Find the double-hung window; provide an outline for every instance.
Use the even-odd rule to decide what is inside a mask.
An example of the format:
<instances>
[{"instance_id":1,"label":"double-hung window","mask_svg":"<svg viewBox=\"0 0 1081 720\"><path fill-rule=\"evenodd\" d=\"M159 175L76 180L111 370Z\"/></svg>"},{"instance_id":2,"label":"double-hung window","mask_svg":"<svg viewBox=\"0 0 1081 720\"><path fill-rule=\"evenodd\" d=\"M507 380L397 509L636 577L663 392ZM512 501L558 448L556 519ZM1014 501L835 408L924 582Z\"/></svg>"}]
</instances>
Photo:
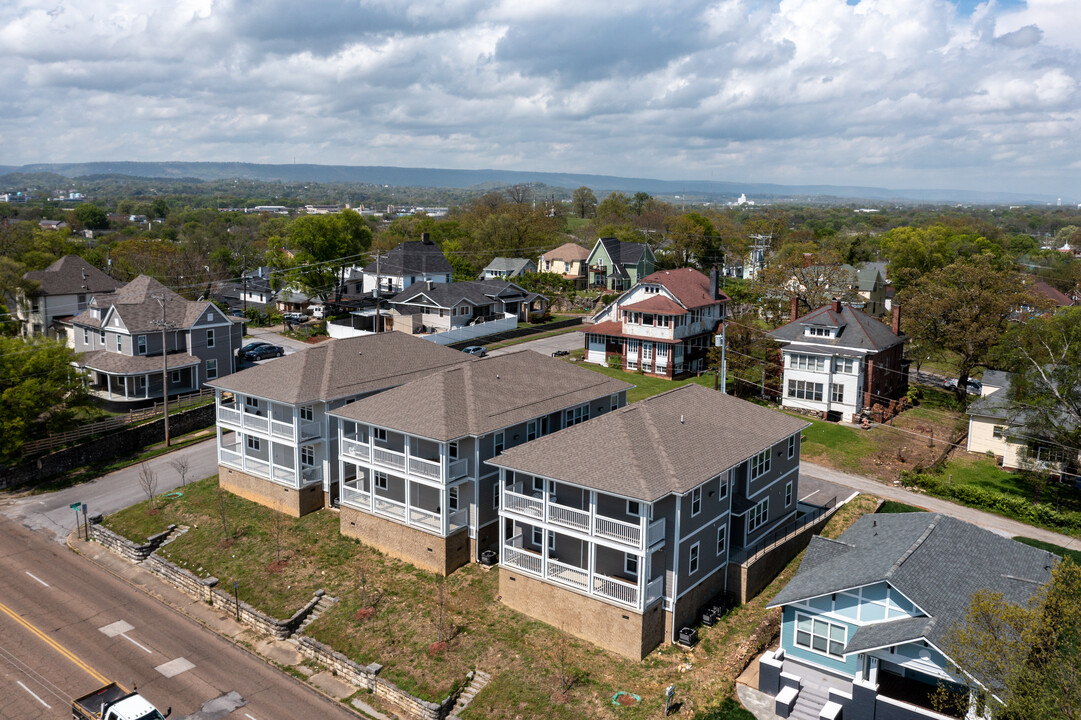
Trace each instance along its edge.
<instances>
[{"instance_id":1,"label":"double-hung window","mask_svg":"<svg viewBox=\"0 0 1081 720\"><path fill-rule=\"evenodd\" d=\"M145 335L139 335L137 338L137 355L146 355L147 351L147 340Z\"/></svg>"},{"instance_id":2,"label":"double-hung window","mask_svg":"<svg viewBox=\"0 0 1081 720\"><path fill-rule=\"evenodd\" d=\"M215 345L215 329L207 329L207 348L213 348Z\"/></svg>"},{"instance_id":3,"label":"double-hung window","mask_svg":"<svg viewBox=\"0 0 1081 720\"><path fill-rule=\"evenodd\" d=\"M699 568L700 543L695 542L689 549L688 574L693 574L697 572Z\"/></svg>"},{"instance_id":4,"label":"double-hung window","mask_svg":"<svg viewBox=\"0 0 1081 720\"><path fill-rule=\"evenodd\" d=\"M310 422L314 420L314 411L313 406L302 406L299 410L299 415L301 420L306 422Z\"/></svg>"},{"instance_id":5,"label":"double-hung window","mask_svg":"<svg viewBox=\"0 0 1081 720\"><path fill-rule=\"evenodd\" d=\"M499 432L494 434L493 449L493 454L496 456L500 455L505 449L505 436L504 432Z\"/></svg>"},{"instance_id":6,"label":"double-hung window","mask_svg":"<svg viewBox=\"0 0 1081 720\"><path fill-rule=\"evenodd\" d=\"M796 435L791 435L788 440L788 450L787 455L788 459L792 459L795 455L796 447Z\"/></svg>"},{"instance_id":7,"label":"double-hung window","mask_svg":"<svg viewBox=\"0 0 1081 720\"><path fill-rule=\"evenodd\" d=\"M725 553L727 542L727 525L722 525L718 528L717 535L717 551L716 553L719 557Z\"/></svg>"},{"instance_id":8,"label":"double-hung window","mask_svg":"<svg viewBox=\"0 0 1081 720\"><path fill-rule=\"evenodd\" d=\"M116 352L122 352L123 348L122 337L119 333L116 335Z\"/></svg>"},{"instance_id":9,"label":"double-hung window","mask_svg":"<svg viewBox=\"0 0 1081 720\"><path fill-rule=\"evenodd\" d=\"M315 458L314 447L310 446L304 446L300 448L301 465L309 467L314 466Z\"/></svg>"},{"instance_id":10,"label":"double-hung window","mask_svg":"<svg viewBox=\"0 0 1081 720\"><path fill-rule=\"evenodd\" d=\"M700 485L699 487L693 489L691 495L691 517L697 516L701 512L702 504L702 489Z\"/></svg>"},{"instance_id":11,"label":"double-hung window","mask_svg":"<svg viewBox=\"0 0 1081 720\"><path fill-rule=\"evenodd\" d=\"M785 493L785 502L784 504L786 508L791 505L793 497L793 481L786 482Z\"/></svg>"},{"instance_id":12,"label":"double-hung window","mask_svg":"<svg viewBox=\"0 0 1081 720\"><path fill-rule=\"evenodd\" d=\"M376 471L374 474L374 484L377 489L386 490L388 487L388 477L386 473Z\"/></svg>"},{"instance_id":13,"label":"double-hung window","mask_svg":"<svg viewBox=\"0 0 1081 720\"><path fill-rule=\"evenodd\" d=\"M797 613L796 620L795 645L815 652L840 658L842 657L847 638L847 627L820 619Z\"/></svg>"},{"instance_id":14,"label":"double-hung window","mask_svg":"<svg viewBox=\"0 0 1081 720\"><path fill-rule=\"evenodd\" d=\"M217 359L208 359L206 362L206 376L208 380L212 380L218 377L217 363Z\"/></svg>"},{"instance_id":15,"label":"double-hung window","mask_svg":"<svg viewBox=\"0 0 1081 720\"><path fill-rule=\"evenodd\" d=\"M448 489L448 512L456 512L459 508L459 486L454 486ZM496 491L496 495L498 498L498 488Z\"/></svg>"},{"instance_id":16,"label":"double-hung window","mask_svg":"<svg viewBox=\"0 0 1081 720\"><path fill-rule=\"evenodd\" d=\"M831 402L840 403L844 403L844 385L835 382L831 387Z\"/></svg>"},{"instance_id":17,"label":"double-hung window","mask_svg":"<svg viewBox=\"0 0 1081 720\"><path fill-rule=\"evenodd\" d=\"M566 410L565 415L565 427L570 427L582 423L589 419L589 405L583 405L578 407Z\"/></svg>"},{"instance_id":18,"label":"double-hung window","mask_svg":"<svg viewBox=\"0 0 1081 720\"><path fill-rule=\"evenodd\" d=\"M258 451L261 449L261 443L260 438L254 436L248 435L246 438L246 445L249 450Z\"/></svg>"},{"instance_id":19,"label":"double-hung window","mask_svg":"<svg viewBox=\"0 0 1081 720\"><path fill-rule=\"evenodd\" d=\"M770 449L767 448L756 455L751 459L750 476L750 480L754 480L769 471L771 466L771 460Z\"/></svg>"},{"instance_id":20,"label":"double-hung window","mask_svg":"<svg viewBox=\"0 0 1081 720\"><path fill-rule=\"evenodd\" d=\"M765 498L753 507L749 512L747 518L747 533L752 532L759 528L766 520L768 515L768 505L769 499Z\"/></svg>"},{"instance_id":21,"label":"double-hung window","mask_svg":"<svg viewBox=\"0 0 1081 720\"><path fill-rule=\"evenodd\" d=\"M526 434L526 442L536 439L537 435L537 421L530 421L527 423Z\"/></svg>"},{"instance_id":22,"label":"double-hung window","mask_svg":"<svg viewBox=\"0 0 1081 720\"><path fill-rule=\"evenodd\" d=\"M638 556L629 553L625 553L624 569L626 574L636 579L638 578L639 560Z\"/></svg>"}]
</instances>

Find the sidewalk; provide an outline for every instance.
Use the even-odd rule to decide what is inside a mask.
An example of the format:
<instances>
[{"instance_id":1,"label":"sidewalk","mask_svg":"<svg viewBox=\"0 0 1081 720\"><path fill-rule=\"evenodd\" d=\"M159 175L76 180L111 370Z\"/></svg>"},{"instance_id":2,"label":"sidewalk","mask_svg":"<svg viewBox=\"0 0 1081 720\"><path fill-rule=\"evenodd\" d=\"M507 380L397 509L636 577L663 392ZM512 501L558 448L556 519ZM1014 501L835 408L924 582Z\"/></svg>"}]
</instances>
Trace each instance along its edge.
<instances>
[{"instance_id":1,"label":"sidewalk","mask_svg":"<svg viewBox=\"0 0 1081 720\"><path fill-rule=\"evenodd\" d=\"M929 511L945 514L992 531L1007 537L1024 536L1075 550L1081 550L1081 539L1039 528L988 512L971 508L938 498L880 482L866 477L846 473L804 461L801 465L801 475L817 478L855 489L863 493L923 508Z\"/></svg>"}]
</instances>

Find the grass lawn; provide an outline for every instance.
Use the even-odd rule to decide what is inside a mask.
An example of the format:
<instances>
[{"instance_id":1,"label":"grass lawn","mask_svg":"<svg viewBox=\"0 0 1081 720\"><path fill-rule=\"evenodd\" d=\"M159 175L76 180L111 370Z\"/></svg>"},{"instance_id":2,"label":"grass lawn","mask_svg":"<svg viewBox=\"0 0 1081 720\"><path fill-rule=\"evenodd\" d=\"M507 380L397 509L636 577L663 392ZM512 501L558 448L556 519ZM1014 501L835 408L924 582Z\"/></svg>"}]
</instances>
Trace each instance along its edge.
<instances>
[{"instance_id":1,"label":"grass lawn","mask_svg":"<svg viewBox=\"0 0 1081 720\"><path fill-rule=\"evenodd\" d=\"M288 617L320 587L341 601L305 631L362 664L375 661L384 665L382 676L424 699L440 700L475 666L492 674L492 681L463 714L465 719L545 717L549 719L657 717L663 710L664 688L673 683L684 714L719 711L748 659L771 641L780 617L763 607L795 573L799 557L756 599L730 612L713 628L700 628L700 644L690 651L666 644L640 662L628 661L515 612L498 602L498 573L472 563L443 580L339 535L337 514L322 510L299 519L280 518L265 508L226 493L224 497L229 537L223 536L215 477L185 486L181 498L159 501L158 512L148 515L145 502L108 518L105 525L137 541L176 522L192 528L162 551L166 557L197 574L217 576L223 588L238 580L242 599L278 617ZM875 499L862 496L840 509L823 533L834 538L862 514L874 510ZM444 618L453 635L445 649L432 653L442 585ZM577 680L566 697L558 693L559 655L565 654L567 672ZM643 701L635 707L614 707L610 698L620 690L640 695ZM283 566L276 565L276 530L280 526ZM357 615L362 607L375 607L372 616Z\"/></svg>"},{"instance_id":2,"label":"grass lawn","mask_svg":"<svg viewBox=\"0 0 1081 720\"><path fill-rule=\"evenodd\" d=\"M590 363L585 363L580 361L575 363L587 369L633 384L635 388L628 390L627 402L632 403L690 383L696 383L705 387L712 388L714 383L714 374L709 374L682 380L672 380L610 368ZM576 350L572 354L580 358L581 354Z\"/></svg>"},{"instance_id":3,"label":"grass lawn","mask_svg":"<svg viewBox=\"0 0 1081 720\"><path fill-rule=\"evenodd\" d=\"M966 454L960 454L950 460L939 475L953 483L973 485L1034 501L1035 491L1031 480L1021 473L1003 470L992 458ZM1081 493L1070 486L1049 482L1042 492L1041 502L1054 504L1062 510L1076 512L1081 511Z\"/></svg>"},{"instance_id":4,"label":"grass lawn","mask_svg":"<svg viewBox=\"0 0 1081 720\"><path fill-rule=\"evenodd\" d=\"M838 469L853 471L863 470L866 458L880 450L867 432L834 423L810 419L800 415L793 415L812 423L804 430L800 456L804 459L829 465Z\"/></svg>"},{"instance_id":5,"label":"grass lawn","mask_svg":"<svg viewBox=\"0 0 1081 720\"><path fill-rule=\"evenodd\" d=\"M877 512L884 514L892 514L918 512L925 512L925 509L891 500L886 500L879 508Z\"/></svg>"},{"instance_id":6,"label":"grass lawn","mask_svg":"<svg viewBox=\"0 0 1081 720\"><path fill-rule=\"evenodd\" d=\"M1081 550L1068 549L1057 545L1030 538L1019 536L1013 537L1013 539L1026 545L1051 552L1065 558L1069 558L1076 564L1081 565Z\"/></svg>"}]
</instances>

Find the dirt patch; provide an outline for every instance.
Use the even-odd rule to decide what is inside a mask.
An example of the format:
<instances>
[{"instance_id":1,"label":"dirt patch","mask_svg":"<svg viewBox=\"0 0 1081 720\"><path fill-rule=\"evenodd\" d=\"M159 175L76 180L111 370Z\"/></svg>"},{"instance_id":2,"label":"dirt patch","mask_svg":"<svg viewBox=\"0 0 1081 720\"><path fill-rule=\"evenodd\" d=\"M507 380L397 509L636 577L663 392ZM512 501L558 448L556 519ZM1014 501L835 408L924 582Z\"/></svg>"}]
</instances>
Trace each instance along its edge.
<instances>
[{"instance_id":1,"label":"dirt patch","mask_svg":"<svg viewBox=\"0 0 1081 720\"><path fill-rule=\"evenodd\" d=\"M433 643L428 646L428 652L429 656L438 654L446 650L448 646L448 643L444 641L445 642L439 642Z\"/></svg>"},{"instance_id":2,"label":"dirt patch","mask_svg":"<svg viewBox=\"0 0 1081 720\"><path fill-rule=\"evenodd\" d=\"M365 607L359 608L356 612L354 616L356 620L361 621L366 620L374 616L375 612L375 607Z\"/></svg>"},{"instance_id":3,"label":"dirt patch","mask_svg":"<svg viewBox=\"0 0 1081 720\"><path fill-rule=\"evenodd\" d=\"M287 566L289 561L287 560L277 560L270 563L267 567L267 572L271 574L277 574Z\"/></svg>"},{"instance_id":4,"label":"dirt patch","mask_svg":"<svg viewBox=\"0 0 1081 720\"><path fill-rule=\"evenodd\" d=\"M222 549L227 549L232 547L234 543L234 538L226 538L218 541L218 547Z\"/></svg>"},{"instance_id":5,"label":"dirt patch","mask_svg":"<svg viewBox=\"0 0 1081 720\"><path fill-rule=\"evenodd\" d=\"M617 703L622 706L632 706L637 704L638 700L635 696L628 694L624 694L617 697L616 700Z\"/></svg>"}]
</instances>

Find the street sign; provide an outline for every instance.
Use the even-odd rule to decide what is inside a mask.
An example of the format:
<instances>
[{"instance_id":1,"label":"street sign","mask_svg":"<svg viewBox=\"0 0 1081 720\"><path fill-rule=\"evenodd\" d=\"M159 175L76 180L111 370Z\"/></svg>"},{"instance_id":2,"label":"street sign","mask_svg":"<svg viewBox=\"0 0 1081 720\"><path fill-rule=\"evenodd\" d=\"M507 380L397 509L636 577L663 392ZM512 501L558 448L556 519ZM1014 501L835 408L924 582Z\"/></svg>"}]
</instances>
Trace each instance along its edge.
<instances>
[{"instance_id":1,"label":"street sign","mask_svg":"<svg viewBox=\"0 0 1081 720\"><path fill-rule=\"evenodd\" d=\"M69 507L72 509L79 511L84 503L78 502L74 503L72 503Z\"/></svg>"}]
</instances>

